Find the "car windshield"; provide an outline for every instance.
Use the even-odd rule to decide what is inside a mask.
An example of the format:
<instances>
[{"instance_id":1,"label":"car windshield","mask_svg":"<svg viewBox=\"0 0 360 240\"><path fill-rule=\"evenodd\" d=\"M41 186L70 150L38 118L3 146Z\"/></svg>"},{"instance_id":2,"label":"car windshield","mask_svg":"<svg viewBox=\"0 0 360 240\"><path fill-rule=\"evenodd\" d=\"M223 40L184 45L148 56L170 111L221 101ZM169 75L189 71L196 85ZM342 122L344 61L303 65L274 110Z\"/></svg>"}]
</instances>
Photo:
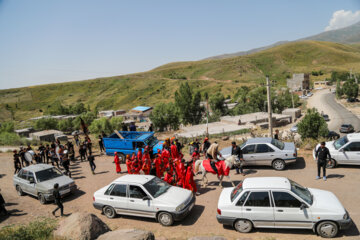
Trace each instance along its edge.
<instances>
[{"instance_id":1,"label":"car windshield","mask_svg":"<svg viewBox=\"0 0 360 240\"><path fill-rule=\"evenodd\" d=\"M171 186L167 183L156 177L154 178L145 184L144 185L145 189L155 198L156 198L165 193L170 187Z\"/></svg>"},{"instance_id":2,"label":"car windshield","mask_svg":"<svg viewBox=\"0 0 360 240\"><path fill-rule=\"evenodd\" d=\"M146 140L145 141L146 145L148 145L152 147L154 146L159 142L157 138L153 136L152 136Z\"/></svg>"},{"instance_id":3,"label":"car windshield","mask_svg":"<svg viewBox=\"0 0 360 240\"><path fill-rule=\"evenodd\" d=\"M347 136L345 136L335 141L334 144L335 149L337 150L347 143L348 143L348 139Z\"/></svg>"},{"instance_id":4,"label":"car windshield","mask_svg":"<svg viewBox=\"0 0 360 240\"><path fill-rule=\"evenodd\" d=\"M313 201L312 195L308 189L291 180L289 180L291 185L291 191L294 193L306 202L311 205L312 205Z\"/></svg>"},{"instance_id":5,"label":"car windshield","mask_svg":"<svg viewBox=\"0 0 360 240\"><path fill-rule=\"evenodd\" d=\"M281 150L285 149L284 148L285 143L284 145L284 143L276 139L272 139L271 144L275 146Z\"/></svg>"},{"instance_id":6,"label":"car windshield","mask_svg":"<svg viewBox=\"0 0 360 240\"><path fill-rule=\"evenodd\" d=\"M231 202L233 202L238 196L242 191L243 190L242 187L242 181L240 181L240 183L232 190L231 195Z\"/></svg>"},{"instance_id":7,"label":"car windshield","mask_svg":"<svg viewBox=\"0 0 360 240\"><path fill-rule=\"evenodd\" d=\"M62 174L58 169L54 168L50 168L48 169L42 170L35 173L38 182L43 182L52 179L62 176Z\"/></svg>"}]
</instances>

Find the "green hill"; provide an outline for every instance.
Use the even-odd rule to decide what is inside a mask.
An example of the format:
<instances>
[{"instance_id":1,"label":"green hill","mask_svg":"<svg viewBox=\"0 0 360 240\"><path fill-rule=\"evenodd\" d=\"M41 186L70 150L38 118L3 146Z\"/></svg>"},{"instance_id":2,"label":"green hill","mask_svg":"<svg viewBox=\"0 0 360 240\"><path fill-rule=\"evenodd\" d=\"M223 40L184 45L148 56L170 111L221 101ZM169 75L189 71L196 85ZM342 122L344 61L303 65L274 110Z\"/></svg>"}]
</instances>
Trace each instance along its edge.
<instances>
[{"instance_id":1,"label":"green hill","mask_svg":"<svg viewBox=\"0 0 360 240\"><path fill-rule=\"evenodd\" d=\"M257 85L265 82L265 75L269 75L271 79L276 81L279 86L285 86L286 78L294 73L317 71L322 70L325 74L320 79L330 75L331 71L348 71L351 67L354 72L360 72L360 45L351 45L327 42L304 41L302 42L292 42L249 55L224 59L172 63L161 66L148 72L74 82L70 82L12 89L0 90L0 121L11 119L11 111L13 111L15 120L22 120L41 115L52 104L58 101L65 105L69 105L76 102L81 102L92 109L96 107L100 110L111 109L129 109L137 105L154 105L159 102L167 102L172 100L175 92L181 82L188 81L193 88L210 94L220 91L225 95L232 95L240 85Z\"/></svg>"}]
</instances>

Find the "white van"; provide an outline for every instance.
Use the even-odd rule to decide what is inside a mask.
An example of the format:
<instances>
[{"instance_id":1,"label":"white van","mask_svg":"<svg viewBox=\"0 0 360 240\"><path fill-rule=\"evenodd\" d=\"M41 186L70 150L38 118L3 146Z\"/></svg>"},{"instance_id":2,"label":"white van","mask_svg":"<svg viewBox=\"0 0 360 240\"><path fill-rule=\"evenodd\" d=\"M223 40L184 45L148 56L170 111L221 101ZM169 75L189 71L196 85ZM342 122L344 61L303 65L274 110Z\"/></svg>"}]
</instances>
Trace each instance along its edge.
<instances>
[{"instance_id":1,"label":"white van","mask_svg":"<svg viewBox=\"0 0 360 240\"><path fill-rule=\"evenodd\" d=\"M158 178L150 175L126 175L117 179L108 185L95 192L93 198L93 206L97 209L101 210L108 218L114 218L118 214L144 217L157 219L159 223L165 226L169 226L173 224L174 221L179 221L186 217L195 205L195 196L191 191L181 188L172 186Z\"/></svg>"},{"instance_id":2,"label":"white van","mask_svg":"<svg viewBox=\"0 0 360 240\"><path fill-rule=\"evenodd\" d=\"M295 182L283 177L256 177L252 178L246 178L235 187L223 189L218 201L217 218L218 222L225 225L231 225L238 231L244 233L248 233L254 228L284 228L311 229L323 237L330 238L335 237L340 229L347 229L352 223L351 218L338 199L333 193L319 189L305 188Z\"/></svg>"}]
</instances>

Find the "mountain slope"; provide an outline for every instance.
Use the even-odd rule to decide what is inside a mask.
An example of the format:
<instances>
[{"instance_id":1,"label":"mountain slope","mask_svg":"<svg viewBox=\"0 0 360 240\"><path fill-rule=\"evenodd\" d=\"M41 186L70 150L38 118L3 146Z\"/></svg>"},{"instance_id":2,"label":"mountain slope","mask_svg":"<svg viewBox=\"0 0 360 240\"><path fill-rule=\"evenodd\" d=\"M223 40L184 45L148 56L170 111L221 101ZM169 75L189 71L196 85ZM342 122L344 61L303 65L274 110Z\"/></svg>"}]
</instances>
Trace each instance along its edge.
<instances>
[{"instance_id":1,"label":"mountain slope","mask_svg":"<svg viewBox=\"0 0 360 240\"><path fill-rule=\"evenodd\" d=\"M295 41L313 40L316 41L324 41L340 43L351 44L360 42L360 22L354 24L347 27L335 30L323 32L319 34L300 39ZM224 54L207 58L205 59L220 59L229 58L233 57L246 55L258 52L277 46L291 42L289 41L280 41L270 45L245 51L237 52L236 53Z\"/></svg>"},{"instance_id":2,"label":"mountain slope","mask_svg":"<svg viewBox=\"0 0 360 240\"><path fill-rule=\"evenodd\" d=\"M323 71L325 75L317 78L322 80L334 70L347 71L351 68L355 72L360 72L360 45L351 45L328 42L303 41L289 43L249 55L224 59L172 63L164 65L147 72L128 75L74 82L70 82L4 90L0 90L0 121L10 119L11 115L11 110L15 112L15 120L24 120L28 118L41 115L52 104L57 101L67 105L79 102L89 105L93 110L96 106L98 110L115 109L129 109L137 105L148 105L152 106L160 102L168 102L173 100L174 94L181 82L188 81L193 89L212 94L219 91L226 95L231 95L235 93L237 88L243 85L256 85L263 84L265 80L265 75L269 75L271 79L276 81L279 86L285 86L286 78L297 72Z\"/></svg>"}]
</instances>

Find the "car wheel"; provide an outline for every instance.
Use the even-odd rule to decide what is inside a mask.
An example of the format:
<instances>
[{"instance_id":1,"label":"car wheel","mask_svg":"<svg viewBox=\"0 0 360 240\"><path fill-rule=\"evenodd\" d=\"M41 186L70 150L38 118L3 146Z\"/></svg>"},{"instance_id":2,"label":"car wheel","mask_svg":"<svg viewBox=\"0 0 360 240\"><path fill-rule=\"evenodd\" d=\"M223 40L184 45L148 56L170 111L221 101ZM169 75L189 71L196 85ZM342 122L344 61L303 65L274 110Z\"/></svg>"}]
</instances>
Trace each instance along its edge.
<instances>
[{"instance_id":1,"label":"car wheel","mask_svg":"<svg viewBox=\"0 0 360 240\"><path fill-rule=\"evenodd\" d=\"M23 196L24 194L20 186L18 184L16 187L17 194L20 196Z\"/></svg>"},{"instance_id":2,"label":"car wheel","mask_svg":"<svg viewBox=\"0 0 360 240\"><path fill-rule=\"evenodd\" d=\"M115 208L113 208L109 206L105 206L103 210L103 212L105 215L106 216L111 219L112 217L113 219L116 215L116 213L114 209Z\"/></svg>"},{"instance_id":3,"label":"car wheel","mask_svg":"<svg viewBox=\"0 0 360 240\"><path fill-rule=\"evenodd\" d=\"M337 164L335 160L333 159L332 159L329 161L328 162L326 166L326 168L332 169L330 168L335 168Z\"/></svg>"},{"instance_id":4,"label":"car wheel","mask_svg":"<svg viewBox=\"0 0 360 240\"><path fill-rule=\"evenodd\" d=\"M331 238L335 237L338 233L338 226L333 222L329 221L325 221L318 224L317 229L317 233L322 237L327 238Z\"/></svg>"},{"instance_id":5,"label":"car wheel","mask_svg":"<svg viewBox=\"0 0 360 240\"><path fill-rule=\"evenodd\" d=\"M236 231L243 233L248 233L252 231L253 226L251 221L244 219L240 219L238 220L234 223L234 227Z\"/></svg>"},{"instance_id":6,"label":"car wheel","mask_svg":"<svg viewBox=\"0 0 360 240\"><path fill-rule=\"evenodd\" d=\"M273 161L272 166L275 170L280 171L285 169L285 163L284 161L280 159L277 159Z\"/></svg>"},{"instance_id":7,"label":"car wheel","mask_svg":"<svg viewBox=\"0 0 360 240\"><path fill-rule=\"evenodd\" d=\"M120 163L125 163L126 159L124 154L123 153L119 153L119 157Z\"/></svg>"},{"instance_id":8,"label":"car wheel","mask_svg":"<svg viewBox=\"0 0 360 240\"><path fill-rule=\"evenodd\" d=\"M159 223L164 226L170 226L172 225L174 221L172 215L169 213L165 212L161 212L160 214L159 212L158 219Z\"/></svg>"},{"instance_id":9,"label":"car wheel","mask_svg":"<svg viewBox=\"0 0 360 240\"><path fill-rule=\"evenodd\" d=\"M38 196L38 198L41 204L46 204L47 201L46 200L43 194L39 193Z\"/></svg>"}]
</instances>

